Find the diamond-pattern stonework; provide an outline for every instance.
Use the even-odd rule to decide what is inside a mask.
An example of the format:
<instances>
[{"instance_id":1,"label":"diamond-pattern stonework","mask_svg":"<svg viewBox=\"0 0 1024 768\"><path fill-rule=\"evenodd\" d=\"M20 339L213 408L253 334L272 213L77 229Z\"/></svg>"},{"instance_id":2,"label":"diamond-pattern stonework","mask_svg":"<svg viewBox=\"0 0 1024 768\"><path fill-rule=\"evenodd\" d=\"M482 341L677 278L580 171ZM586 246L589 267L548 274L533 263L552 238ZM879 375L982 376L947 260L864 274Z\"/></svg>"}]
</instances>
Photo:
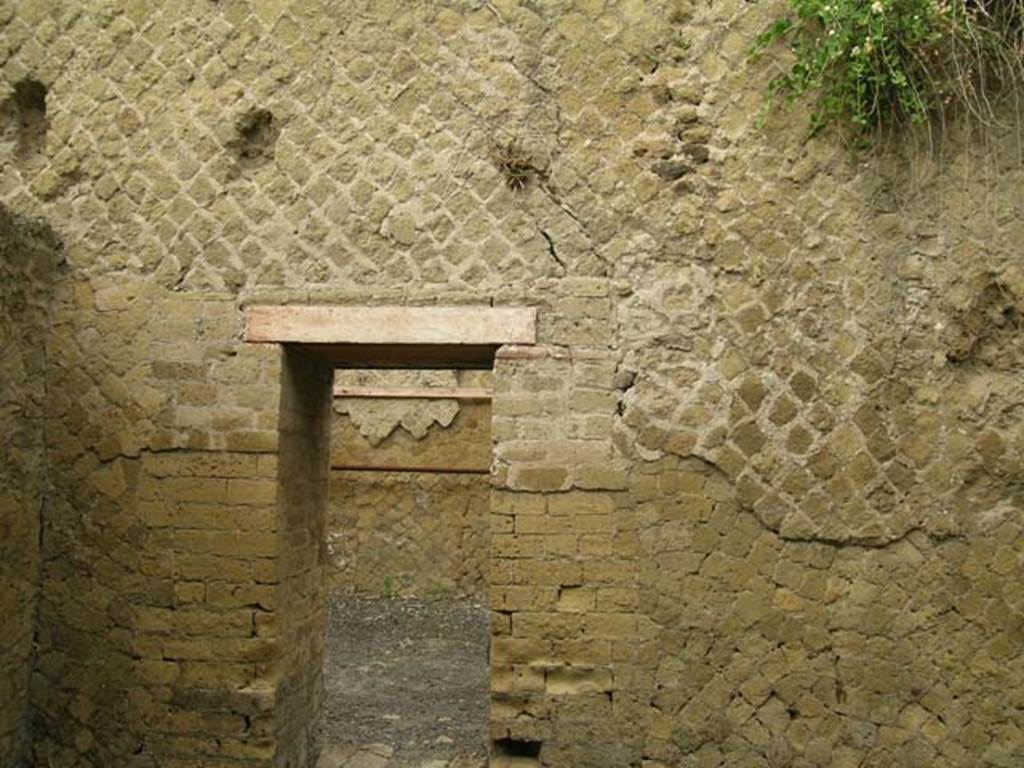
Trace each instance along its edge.
<instances>
[{"instance_id":1,"label":"diamond-pattern stonework","mask_svg":"<svg viewBox=\"0 0 1024 768\"><path fill-rule=\"evenodd\" d=\"M567 768L776 766L1016 766L1024 763L1024 363L1023 170L1013 125L949 126L926 153L910 137L855 155L834 135L807 137L799 107L758 120L777 61L748 52L782 4L675 0L466 1L214 0L0 1L0 205L18 217L45 219L67 264L50 277L3 265L3 423L20 481L0 484L0 533L13 532L0 574L17 582L0 653L0 694L0 764L142 768L315 765L327 545L324 516L327 373L308 359L241 342L241 306L256 303L530 306L538 309L538 346L502 348L495 363L489 528L485 574L492 607L491 762ZM37 253L3 227L3 255Z\"/></svg>"}]
</instances>

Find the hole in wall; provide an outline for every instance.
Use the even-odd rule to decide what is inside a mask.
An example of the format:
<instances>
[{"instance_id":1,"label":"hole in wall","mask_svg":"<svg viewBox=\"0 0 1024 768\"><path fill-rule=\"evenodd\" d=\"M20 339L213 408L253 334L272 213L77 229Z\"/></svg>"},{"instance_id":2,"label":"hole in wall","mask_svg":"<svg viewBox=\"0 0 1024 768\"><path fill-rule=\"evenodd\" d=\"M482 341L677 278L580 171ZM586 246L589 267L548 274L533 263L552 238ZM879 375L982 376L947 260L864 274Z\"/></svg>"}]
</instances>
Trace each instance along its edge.
<instances>
[{"instance_id":1,"label":"hole in wall","mask_svg":"<svg viewBox=\"0 0 1024 768\"><path fill-rule=\"evenodd\" d=\"M949 326L943 328L944 342L947 348L945 355L947 362L953 365L969 366L978 364L999 368L1015 358L1010 352L1013 345L1019 343L1020 331L1024 326L1024 299L995 275L981 275L974 278L969 301L951 313Z\"/></svg>"},{"instance_id":2,"label":"hole in wall","mask_svg":"<svg viewBox=\"0 0 1024 768\"><path fill-rule=\"evenodd\" d=\"M275 145L280 132L276 118L269 109L254 109L243 114L236 124L236 136L231 145L239 165L243 168L252 168L260 166L273 158Z\"/></svg>"},{"instance_id":3,"label":"hole in wall","mask_svg":"<svg viewBox=\"0 0 1024 768\"><path fill-rule=\"evenodd\" d=\"M13 92L3 103L0 112L3 116L3 134L5 139L14 144L14 155L16 159L23 162L42 157L45 151L48 126L47 111L47 88L39 80L28 77L15 84Z\"/></svg>"},{"instance_id":4,"label":"hole in wall","mask_svg":"<svg viewBox=\"0 0 1024 768\"><path fill-rule=\"evenodd\" d=\"M539 758L542 746L542 742L522 739L504 738L493 741L493 755L500 757L514 757Z\"/></svg>"}]
</instances>

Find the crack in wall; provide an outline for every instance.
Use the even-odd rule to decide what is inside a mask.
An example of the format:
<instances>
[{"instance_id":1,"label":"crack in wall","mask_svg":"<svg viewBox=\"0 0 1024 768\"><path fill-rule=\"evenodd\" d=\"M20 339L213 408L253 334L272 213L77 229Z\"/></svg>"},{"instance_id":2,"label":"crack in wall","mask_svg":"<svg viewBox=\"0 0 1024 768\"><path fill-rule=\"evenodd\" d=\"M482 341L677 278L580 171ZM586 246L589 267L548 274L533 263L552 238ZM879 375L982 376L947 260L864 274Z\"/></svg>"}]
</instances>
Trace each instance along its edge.
<instances>
[{"instance_id":1,"label":"crack in wall","mask_svg":"<svg viewBox=\"0 0 1024 768\"><path fill-rule=\"evenodd\" d=\"M559 257L554 241L550 234L541 228L539 232L546 241L548 246L548 251L553 260L555 261L564 272L566 268L565 262Z\"/></svg>"}]
</instances>

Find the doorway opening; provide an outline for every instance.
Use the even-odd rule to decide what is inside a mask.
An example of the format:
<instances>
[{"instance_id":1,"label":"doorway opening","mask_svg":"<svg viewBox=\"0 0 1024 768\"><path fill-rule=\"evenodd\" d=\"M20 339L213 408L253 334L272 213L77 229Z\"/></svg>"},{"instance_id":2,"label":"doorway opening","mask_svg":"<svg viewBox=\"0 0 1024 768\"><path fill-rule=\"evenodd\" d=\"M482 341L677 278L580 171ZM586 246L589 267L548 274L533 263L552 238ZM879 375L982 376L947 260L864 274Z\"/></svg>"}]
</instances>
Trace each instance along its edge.
<instances>
[{"instance_id":1,"label":"doorway opening","mask_svg":"<svg viewBox=\"0 0 1024 768\"><path fill-rule=\"evenodd\" d=\"M302 307L247 307L245 340L282 345L277 511L278 585L275 727L277 765L334 768L405 766L464 768L486 765L488 646L486 590L487 536L482 491L471 478L489 482L490 455L489 414L479 410L494 383L489 377L499 346L535 343L535 309L479 307ZM462 435L440 431L449 446L440 456L412 455L404 437L395 437L363 401L410 401L415 407L385 409L414 437L439 423L448 431L463 412ZM383 502L333 514L329 491L334 473L376 473L377 478L362 481L368 497L376 493ZM470 434L481 432L487 426L486 450L467 450ZM379 438L378 444L353 451L354 432ZM328 623L342 638L337 655L326 641ZM439 711L443 685L449 686L452 714ZM366 735L387 734L398 743L364 742ZM479 721L465 722L465 706L479 713ZM373 552L389 536L390 555ZM337 590L339 574L348 578L347 589ZM349 530L331 531L338 521Z\"/></svg>"},{"instance_id":2,"label":"doorway opening","mask_svg":"<svg viewBox=\"0 0 1024 768\"><path fill-rule=\"evenodd\" d=\"M326 523L328 607L324 670L325 692L321 768L364 765L485 767L488 741L488 651L490 627L486 576L491 452L491 370L389 370L345 369L336 371L331 436L331 469Z\"/></svg>"}]
</instances>

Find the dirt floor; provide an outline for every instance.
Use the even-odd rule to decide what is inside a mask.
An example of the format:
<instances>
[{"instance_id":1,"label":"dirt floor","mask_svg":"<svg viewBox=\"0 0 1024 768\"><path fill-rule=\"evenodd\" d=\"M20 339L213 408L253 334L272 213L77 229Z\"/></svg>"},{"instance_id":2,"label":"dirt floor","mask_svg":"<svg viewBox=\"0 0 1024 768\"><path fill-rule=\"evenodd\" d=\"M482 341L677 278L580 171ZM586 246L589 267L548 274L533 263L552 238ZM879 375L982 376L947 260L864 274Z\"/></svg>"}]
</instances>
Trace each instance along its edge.
<instances>
[{"instance_id":1,"label":"dirt floor","mask_svg":"<svg viewBox=\"0 0 1024 768\"><path fill-rule=\"evenodd\" d=\"M487 607L462 600L423 601L408 599L365 599L337 595L332 598L329 615L324 669L326 696L323 726L323 751L318 768L476 768L486 765L489 618Z\"/></svg>"}]
</instances>

